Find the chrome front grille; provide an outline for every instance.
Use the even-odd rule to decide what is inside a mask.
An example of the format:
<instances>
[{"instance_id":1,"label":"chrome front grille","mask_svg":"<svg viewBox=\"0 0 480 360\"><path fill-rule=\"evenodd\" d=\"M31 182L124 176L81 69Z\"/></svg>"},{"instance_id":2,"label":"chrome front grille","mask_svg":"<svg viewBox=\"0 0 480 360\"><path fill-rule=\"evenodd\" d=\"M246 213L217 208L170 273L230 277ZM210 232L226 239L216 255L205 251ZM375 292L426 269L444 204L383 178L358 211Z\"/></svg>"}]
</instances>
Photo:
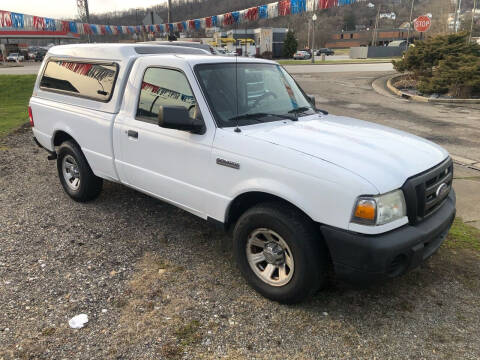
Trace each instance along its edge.
<instances>
[{"instance_id":1,"label":"chrome front grille","mask_svg":"<svg viewBox=\"0 0 480 360\"><path fill-rule=\"evenodd\" d=\"M451 189L453 178L453 161L449 158L440 164L422 173L409 178L402 187L407 205L407 212L410 224L415 224L432 214L443 204Z\"/></svg>"}]
</instances>

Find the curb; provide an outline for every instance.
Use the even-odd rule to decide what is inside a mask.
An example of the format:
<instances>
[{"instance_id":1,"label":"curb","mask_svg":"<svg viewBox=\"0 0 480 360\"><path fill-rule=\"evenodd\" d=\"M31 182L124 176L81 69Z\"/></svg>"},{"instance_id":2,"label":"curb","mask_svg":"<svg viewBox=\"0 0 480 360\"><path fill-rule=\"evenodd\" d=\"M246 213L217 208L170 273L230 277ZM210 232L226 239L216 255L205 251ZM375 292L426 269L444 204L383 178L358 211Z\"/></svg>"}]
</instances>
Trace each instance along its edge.
<instances>
[{"instance_id":1,"label":"curb","mask_svg":"<svg viewBox=\"0 0 480 360\"><path fill-rule=\"evenodd\" d=\"M394 86L392 80L395 80L404 76L403 73L399 75L395 75L391 77L387 80L387 87L390 91L396 95L405 99L411 100L419 102L430 103L448 103L446 104L455 103L480 104L480 99L441 99L429 98L422 96L409 94L398 89Z\"/></svg>"},{"instance_id":2,"label":"curb","mask_svg":"<svg viewBox=\"0 0 480 360\"><path fill-rule=\"evenodd\" d=\"M454 155L450 155L454 163L461 165L470 169L480 171L480 161L470 159L459 156Z\"/></svg>"},{"instance_id":3,"label":"curb","mask_svg":"<svg viewBox=\"0 0 480 360\"><path fill-rule=\"evenodd\" d=\"M0 61L0 68L4 68L19 67L24 67L24 64L18 63L13 63L5 62L5 63Z\"/></svg>"},{"instance_id":4,"label":"curb","mask_svg":"<svg viewBox=\"0 0 480 360\"><path fill-rule=\"evenodd\" d=\"M396 96L391 91L385 87L385 85L388 80L392 75L387 75L374 79L371 84L371 85L374 91L383 96L385 96L400 102L408 102L408 100L400 97Z\"/></svg>"}]
</instances>

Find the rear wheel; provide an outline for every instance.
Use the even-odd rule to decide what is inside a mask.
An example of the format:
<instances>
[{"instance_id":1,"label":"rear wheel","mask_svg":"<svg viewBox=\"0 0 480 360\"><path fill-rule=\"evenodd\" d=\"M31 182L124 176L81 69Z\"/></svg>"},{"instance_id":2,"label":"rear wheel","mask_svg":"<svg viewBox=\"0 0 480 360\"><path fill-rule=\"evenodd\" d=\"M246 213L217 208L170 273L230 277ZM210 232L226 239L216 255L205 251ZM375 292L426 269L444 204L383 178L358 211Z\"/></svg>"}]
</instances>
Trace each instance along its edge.
<instances>
[{"instance_id":1,"label":"rear wheel","mask_svg":"<svg viewBox=\"0 0 480 360\"><path fill-rule=\"evenodd\" d=\"M102 179L94 175L86 159L78 145L72 141L67 141L61 144L57 152L57 169L61 183L66 193L75 201L84 202L95 199L100 193L102 189L103 183Z\"/></svg>"},{"instance_id":2,"label":"rear wheel","mask_svg":"<svg viewBox=\"0 0 480 360\"><path fill-rule=\"evenodd\" d=\"M319 233L310 219L294 208L280 203L266 203L255 206L244 213L237 222L234 231L234 251L239 268L250 285L265 297L284 303L295 303L301 301L318 290L325 283L327 271L327 250Z\"/></svg>"}]
</instances>

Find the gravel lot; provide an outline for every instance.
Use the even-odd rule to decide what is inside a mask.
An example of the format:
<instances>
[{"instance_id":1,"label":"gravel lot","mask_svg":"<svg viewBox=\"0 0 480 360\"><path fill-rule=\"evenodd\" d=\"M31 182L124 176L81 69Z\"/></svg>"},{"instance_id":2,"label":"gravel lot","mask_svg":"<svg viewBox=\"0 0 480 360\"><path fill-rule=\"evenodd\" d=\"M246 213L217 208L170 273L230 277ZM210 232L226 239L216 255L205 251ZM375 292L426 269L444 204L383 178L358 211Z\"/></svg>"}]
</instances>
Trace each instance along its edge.
<instances>
[{"instance_id":1,"label":"gravel lot","mask_svg":"<svg viewBox=\"0 0 480 360\"><path fill-rule=\"evenodd\" d=\"M73 203L63 192L57 177L55 164L46 160L46 153L33 144L30 131L24 128L0 142L0 345L0 359L22 358L35 359L156 359L229 358L308 359L312 358L367 359L480 359L480 267L478 254L444 248L422 268L387 284L364 290L351 289L339 284L333 284L308 302L295 306L284 306L264 299L251 290L240 276L230 253L230 242L227 236L194 216L117 184L106 183L100 199L88 204ZM80 313L88 314L89 321L85 328L75 330L68 327L68 319Z\"/></svg>"}]
</instances>

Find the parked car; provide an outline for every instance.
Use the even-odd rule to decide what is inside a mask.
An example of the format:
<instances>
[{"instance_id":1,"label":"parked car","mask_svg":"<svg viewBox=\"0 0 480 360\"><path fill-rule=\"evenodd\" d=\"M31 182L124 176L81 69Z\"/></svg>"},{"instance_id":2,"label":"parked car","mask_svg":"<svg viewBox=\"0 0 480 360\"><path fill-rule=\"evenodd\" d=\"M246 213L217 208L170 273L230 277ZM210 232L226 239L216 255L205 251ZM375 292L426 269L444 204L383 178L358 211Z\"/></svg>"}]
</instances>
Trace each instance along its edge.
<instances>
[{"instance_id":1,"label":"parked car","mask_svg":"<svg viewBox=\"0 0 480 360\"><path fill-rule=\"evenodd\" d=\"M39 62L43 61L43 60L45 56L46 52L41 51L37 51L34 56L34 61L36 62L41 61Z\"/></svg>"},{"instance_id":2,"label":"parked car","mask_svg":"<svg viewBox=\"0 0 480 360\"><path fill-rule=\"evenodd\" d=\"M34 60L36 53L42 48L40 48L36 46L30 46L29 48L28 46L27 57L25 57L29 60Z\"/></svg>"},{"instance_id":3,"label":"parked car","mask_svg":"<svg viewBox=\"0 0 480 360\"><path fill-rule=\"evenodd\" d=\"M326 56L334 55L335 53L332 49L328 48L323 48L319 49L316 53L316 55L321 56L323 54L328 55Z\"/></svg>"},{"instance_id":4,"label":"parked car","mask_svg":"<svg viewBox=\"0 0 480 360\"><path fill-rule=\"evenodd\" d=\"M219 55L223 55L227 54L228 50L224 48L218 47L216 47L215 50L216 54Z\"/></svg>"},{"instance_id":5,"label":"parked car","mask_svg":"<svg viewBox=\"0 0 480 360\"><path fill-rule=\"evenodd\" d=\"M301 50L296 52L293 57L296 60L302 60L309 59L311 58L311 54L307 51Z\"/></svg>"},{"instance_id":6,"label":"parked car","mask_svg":"<svg viewBox=\"0 0 480 360\"><path fill-rule=\"evenodd\" d=\"M56 159L58 175L64 190L75 202L91 201L100 194L104 180L117 182L172 204L233 233L233 251L241 272L251 286L267 298L286 303L298 302L323 287L332 264L337 278L360 284L369 284L398 276L418 266L436 252L446 237L455 216L455 193L452 187L453 163L446 150L428 140L380 125L343 116L332 115L315 107L315 98L307 95L281 66L270 60L205 55L200 49L132 44L86 44L52 47L41 66L29 105L29 114L35 141L49 152L49 159Z\"/></svg>"},{"instance_id":7,"label":"parked car","mask_svg":"<svg viewBox=\"0 0 480 360\"><path fill-rule=\"evenodd\" d=\"M7 62L20 62L24 61L24 56L19 54L20 53L10 53L7 58Z\"/></svg>"}]
</instances>

